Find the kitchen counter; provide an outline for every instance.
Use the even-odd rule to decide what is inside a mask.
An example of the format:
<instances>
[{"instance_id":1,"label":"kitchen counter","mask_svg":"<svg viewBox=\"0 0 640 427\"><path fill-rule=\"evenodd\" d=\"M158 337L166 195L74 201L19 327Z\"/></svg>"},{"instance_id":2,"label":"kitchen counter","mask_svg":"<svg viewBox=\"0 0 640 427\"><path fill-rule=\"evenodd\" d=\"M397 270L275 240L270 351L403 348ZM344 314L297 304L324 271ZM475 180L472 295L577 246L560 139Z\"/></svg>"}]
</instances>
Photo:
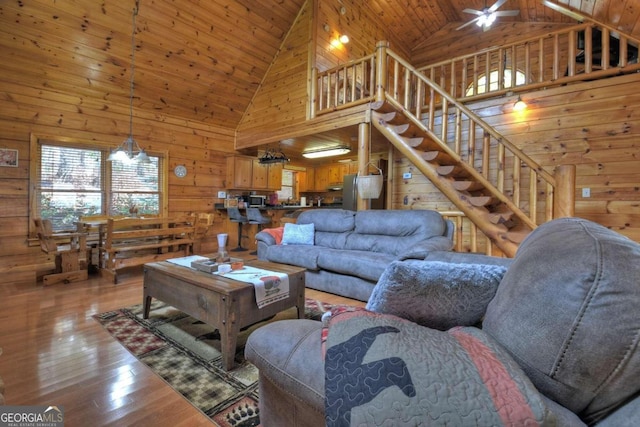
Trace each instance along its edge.
<instances>
[{"instance_id":1,"label":"kitchen counter","mask_svg":"<svg viewBox=\"0 0 640 427\"><path fill-rule=\"evenodd\" d=\"M259 208L263 215L271 218L271 223L262 227L266 228L283 226L286 223L296 222L296 218L303 212L310 209L342 209L342 204L324 204L319 207L315 206L290 205L266 206L263 208ZM214 209L221 212L224 223L223 231L228 234L228 247L233 248L237 246L238 242L238 224L230 221L227 217L226 213L226 209L223 203L215 203ZM243 247L253 250L256 250L254 236L259 231L257 225L245 223L242 228L243 242ZM247 208L239 208L240 212L243 213Z\"/></svg>"},{"instance_id":2,"label":"kitchen counter","mask_svg":"<svg viewBox=\"0 0 640 427\"><path fill-rule=\"evenodd\" d=\"M299 205L286 205L266 206L258 209L265 211L274 210L286 210L309 209L341 209L343 204L324 204L320 206L315 205L311 206L309 205L305 206ZM216 203L214 206L215 209L220 210L226 210L223 203ZM242 212L245 208L239 208Z\"/></svg>"}]
</instances>

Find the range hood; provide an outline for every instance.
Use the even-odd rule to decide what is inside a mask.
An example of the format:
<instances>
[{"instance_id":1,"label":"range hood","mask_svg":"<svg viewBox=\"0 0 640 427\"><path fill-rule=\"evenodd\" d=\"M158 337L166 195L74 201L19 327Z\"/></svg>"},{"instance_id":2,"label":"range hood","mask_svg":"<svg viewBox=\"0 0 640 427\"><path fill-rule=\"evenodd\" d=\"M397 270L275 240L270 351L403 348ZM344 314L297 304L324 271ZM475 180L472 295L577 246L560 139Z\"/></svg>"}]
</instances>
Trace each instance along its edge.
<instances>
[{"instance_id":1,"label":"range hood","mask_svg":"<svg viewBox=\"0 0 640 427\"><path fill-rule=\"evenodd\" d=\"M333 182L335 183L330 183L327 189L329 191L339 191L343 190L343 182Z\"/></svg>"}]
</instances>

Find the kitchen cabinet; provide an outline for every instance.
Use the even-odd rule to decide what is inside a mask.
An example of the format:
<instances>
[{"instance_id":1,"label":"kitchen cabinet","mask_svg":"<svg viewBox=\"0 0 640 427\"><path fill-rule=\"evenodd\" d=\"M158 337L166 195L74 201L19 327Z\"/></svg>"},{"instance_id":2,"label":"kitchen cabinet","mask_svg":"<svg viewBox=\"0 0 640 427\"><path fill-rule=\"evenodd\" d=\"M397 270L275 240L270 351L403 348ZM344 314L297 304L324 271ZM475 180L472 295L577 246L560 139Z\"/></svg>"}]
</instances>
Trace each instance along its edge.
<instances>
[{"instance_id":1,"label":"kitchen cabinet","mask_svg":"<svg viewBox=\"0 0 640 427\"><path fill-rule=\"evenodd\" d=\"M260 164L258 159L253 159L252 172L252 180L251 189L267 189L268 185L269 169L267 164Z\"/></svg>"},{"instance_id":2,"label":"kitchen cabinet","mask_svg":"<svg viewBox=\"0 0 640 427\"><path fill-rule=\"evenodd\" d=\"M306 191L315 191L317 190L316 186L315 177L315 168L311 167L307 167L306 170Z\"/></svg>"},{"instance_id":3,"label":"kitchen cabinet","mask_svg":"<svg viewBox=\"0 0 640 427\"><path fill-rule=\"evenodd\" d=\"M227 172L226 187L229 189L249 189L252 185L252 171L254 158L245 156L229 156L227 159Z\"/></svg>"},{"instance_id":4,"label":"kitchen cabinet","mask_svg":"<svg viewBox=\"0 0 640 427\"><path fill-rule=\"evenodd\" d=\"M281 189L282 185L282 174L284 166L282 163L278 163L274 164L268 164L268 170L267 189L276 191Z\"/></svg>"},{"instance_id":5,"label":"kitchen cabinet","mask_svg":"<svg viewBox=\"0 0 640 427\"><path fill-rule=\"evenodd\" d=\"M315 168L315 191L326 191L329 185L329 166L320 166Z\"/></svg>"},{"instance_id":6,"label":"kitchen cabinet","mask_svg":"<svg viewBox=\"0 0 640 427\"><path fill-rule=\"evenodd\" d=\"M296 176L296 187L298 194L303 193L308 191L307 178L307 172L305 171L298 171L295 176Z\"/></svg>"},{"instance_id":7,"label":"kitchen cabinet","mask_svg":"<svg viewBox=\"0 0 640 427\"><path fill-rule=\"evenodd\" d=\"M281 186L282 173L283 165L279 163L277 164L261 164L257 158L248 156L235 155L227 157L227 162L226 185L227 189L269 190L279 190Z\"/></svg>"}]
</instances>

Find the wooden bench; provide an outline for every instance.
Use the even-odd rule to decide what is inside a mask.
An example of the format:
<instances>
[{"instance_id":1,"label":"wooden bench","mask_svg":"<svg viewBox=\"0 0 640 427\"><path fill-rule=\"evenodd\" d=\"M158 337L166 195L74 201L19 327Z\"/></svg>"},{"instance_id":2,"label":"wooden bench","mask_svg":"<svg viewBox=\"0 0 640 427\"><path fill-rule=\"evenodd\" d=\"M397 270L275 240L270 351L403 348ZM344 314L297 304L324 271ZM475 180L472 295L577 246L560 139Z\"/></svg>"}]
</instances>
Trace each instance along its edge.
<instances>
[{"instance_id":1,"label":"wooden bench","mask_svg":"<svg viewBox=\"0 0 640 427\"><path fill-rule=\"evenodd\" d=\"M191 255L193 246L196 220L194 215L176 219L158 218L137 218L107 219L103 240L99 249L101 261L100 270L102 275L113 277L113 282L118 283L118 270L129 267L138 266L148 263Z\"/></svg>"}]
</instances>

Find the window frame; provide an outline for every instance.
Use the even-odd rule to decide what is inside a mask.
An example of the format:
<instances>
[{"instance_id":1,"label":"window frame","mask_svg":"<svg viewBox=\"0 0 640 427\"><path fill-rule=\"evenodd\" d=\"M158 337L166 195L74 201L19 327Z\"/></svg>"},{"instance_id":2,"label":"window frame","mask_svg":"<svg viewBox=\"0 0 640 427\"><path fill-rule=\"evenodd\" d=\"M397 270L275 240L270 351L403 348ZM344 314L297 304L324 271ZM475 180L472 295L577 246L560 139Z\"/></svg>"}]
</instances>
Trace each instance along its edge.
<instances>
[{"instance_id":1,"label":"window frame","mask_svg":"<svg viewBox=\"0 0 640 427\"><path fill-rule=\"evenodd\" d=\"M101 151L103 160L105 162L102 187L106 196L101 209L104 213L108 204L107 200L111 189L111 171L111 163L105 160L110 152L119 143L112 143L84 140L76 138L72 138L31 134L30 139L29 200L29 221L28 228L30 237L34 239L37 235L33 219L38 218L40 214L38 210L38 193L37 189L41 177L40 173L42 149L42 145L57 145L71 148ZM159 181L159 209L158 216L167 217L168 209L168 151L147 151L148 154L159 158L158 173L160 174Z\"/></svg>"},{"instance_id":2,"label":"window frame","mask_svg":"<svg viewBox=\"0 0 640 427\"><path fill-rule=\"evenodd\" d=\"M491 79L495 72L499 78L500 72L499 68L493 68L489 70L488 77L486 72L479 75L476 80L471 82L465 89L464 93L464 97L478 96L483 95L490 95L501 90L512 90L517 87L526 85L528 81L526 73L517 68L509 67L505 67L503 71L503 81L501 85L499 81L492 82ZM511 82L511 78L507 79L506 74L516 72L516 82L515 86L510 86ZM480 85L480 80L484 78L486 83L482 86L486 89L482 92L479 91ZM518 85L518 77L521 76L524 82ZM497 84L497 89L490 90L492 84ZM470 90L472 93L468 94ZM508 81L509 85L506 84Z\"/></svg>"}]
</instances>

